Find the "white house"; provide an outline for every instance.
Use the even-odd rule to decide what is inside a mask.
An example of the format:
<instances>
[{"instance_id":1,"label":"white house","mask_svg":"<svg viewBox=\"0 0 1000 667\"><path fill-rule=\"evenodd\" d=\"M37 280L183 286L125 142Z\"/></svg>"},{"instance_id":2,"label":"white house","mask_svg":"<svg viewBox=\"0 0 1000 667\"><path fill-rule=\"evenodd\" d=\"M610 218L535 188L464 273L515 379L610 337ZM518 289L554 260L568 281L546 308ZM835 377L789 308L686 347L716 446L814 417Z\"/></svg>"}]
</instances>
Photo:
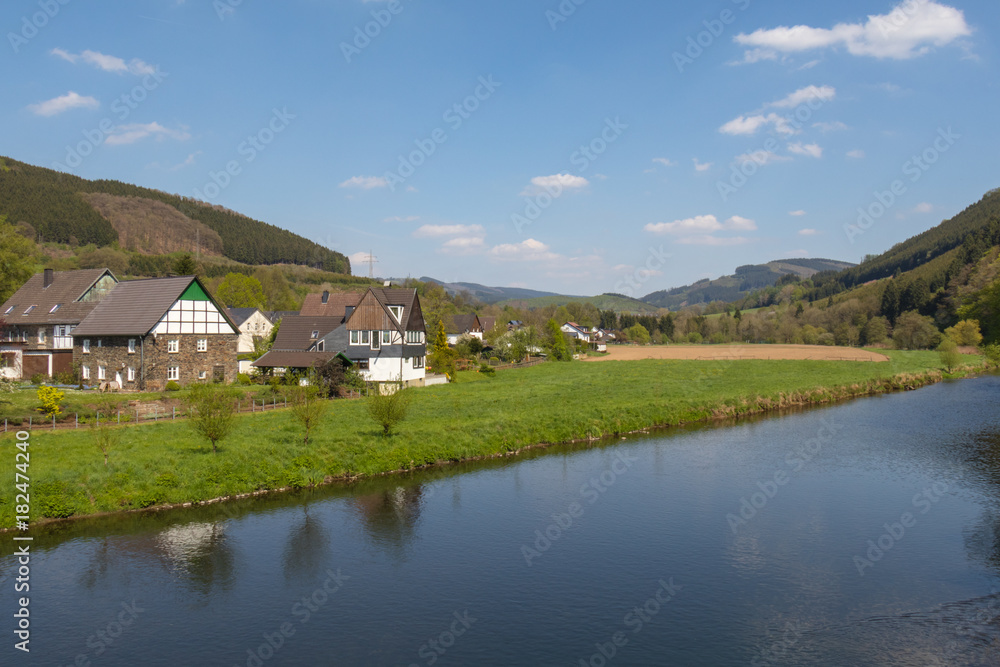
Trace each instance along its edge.
<instances>
[{"instance_id":1,"label":"white house","mask_svg":"<svg viewBox=\"0 0 1000 667\"><path fill-rule=\"evenodd\" d=\"M463 336L469 336L483 340L484 330L477 315L473 314L463 314L451 316L446 324L446 333L448 344L452 346L456 345Z\"/></svg>"},{"instance_id":2,"label":"white house","mask_svg":"<svg viewBox=\"0 0 1000 667\"><path fill-rule=\"evenodd\" d=\"M228 307L227 311L232 321L239 327L240 335L237 352L241 355L252 353L255 348L255 340L264 339L270 336L274 326L271 320L257 308L236 308ZM239 373L250 373L252 360L239 360Z\"/></svg>"},{"instance_id":3,"label":"white house","mask_svg":"<svg viewBox=\"0 0 1000 667\"><path fill-rule=\"evenodd\" d=\"M568 322L561 326L561 332L568 334L572 337L590 343L592 339L591 334L585 327L582 327L574 322Z\"/></svg>"}]
</instances>

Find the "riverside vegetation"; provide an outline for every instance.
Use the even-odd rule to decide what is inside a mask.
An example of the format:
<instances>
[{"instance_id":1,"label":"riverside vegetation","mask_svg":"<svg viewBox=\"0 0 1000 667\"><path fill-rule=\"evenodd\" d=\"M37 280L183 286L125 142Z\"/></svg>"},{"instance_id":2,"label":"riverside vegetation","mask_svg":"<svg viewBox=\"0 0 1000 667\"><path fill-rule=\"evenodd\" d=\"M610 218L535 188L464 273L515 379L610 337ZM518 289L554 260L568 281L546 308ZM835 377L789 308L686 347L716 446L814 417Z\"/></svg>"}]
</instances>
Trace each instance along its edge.
<instances>
[{"instance_id":1,"label":"riverside vegetation","mask_svg":"<svg viewBox=\"0 0 1000 667\"><path fill-rule=\"evenodd\" d=\"M454 461L509 455L540 444L591 440L663 426L730 417L923 386L944 377L939 353L931 351L886 351L889 363L805 361L643 361L594 364L548 364L491 375L472 372L459 373L456 384L408 391L410 401L407 419L388 436L368 418L366 401L333 401L321 422L309 428L308 443L303 439L303 425L290 409L235 417L230 435L219 443L217 454L188 422L167 422L127 427L111 449L97 449L90 429L31 433L32 521L203 501L273 489L299 488ZM0 526L11 527L14 520L13 484L0 489ZM983 357L964 355L957 373L985 369ZM13 479L14 456L0 460L0 474Z\"/></svg>"}]
</instances>

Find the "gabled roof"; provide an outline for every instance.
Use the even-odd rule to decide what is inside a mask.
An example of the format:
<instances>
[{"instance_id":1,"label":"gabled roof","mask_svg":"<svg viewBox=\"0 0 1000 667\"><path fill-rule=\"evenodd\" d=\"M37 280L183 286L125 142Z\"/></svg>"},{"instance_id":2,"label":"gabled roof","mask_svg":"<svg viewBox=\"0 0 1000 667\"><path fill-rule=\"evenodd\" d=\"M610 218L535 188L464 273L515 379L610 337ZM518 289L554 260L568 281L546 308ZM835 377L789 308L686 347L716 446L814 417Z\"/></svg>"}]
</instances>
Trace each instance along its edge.
<instances>
[{"instance_id":1,"label":"gabled roof","mask_svg":"<svg viewBox=\"0 0 1000 667\"><path fill-rule=\"evenodd\" d=\"M464 314L452 315L446 325L446 333L451 334L463 334L469 332L481 330L482 326L477 316L474 314Z\"/></svg>"},{"instance_id":2,"label":"gabled roof","mask_svg":"<svg viewBox=\"0 0 1000 667\"><path fill-rule=\"evenodd\" d=\"M269 311L263 312L264 315L273 325L287 316L295 316L299 315L299 311L282 311L279 310L275 311Z\"/></svg>"},{"instance_id":3,"label":"gabled roof","mask_svg":"<svg viewBox=\"0 0 1000 667\"><path fill-rule=\"evenodd\" d=\"M336 317L290 315L283 318L279 329L272 347L272 351L307 351L318 339L322 338L341 325L341 319ZM318 336L314 339L311 332L318 331Z\"/></svg>"},{"instance_id":4,"label":"gabled roof","mask_svg":"<svg viewBox=\"0 0 1000 667\"><path fill-rule=\"evenodd\" d=\"M146 335L156 326L175 302L194 284L211 299L198 277L180 277L156 278L119 282L103 301L98 304L82 323L73 330L73 336L111 336ZM213 300L216 307L225 319L238 331L223 307Z\"/></svg>"},{"instance_id":5,"label":"gabled roof","mask_svg":"<svg viewBox=\"0 0 1000 667\"><path fill-rule=\"evenodd\" d=\"M337 351L323 352L272 350L250 365L260 368L309 368L326 362L338 355Z\"/></svg>"},{"instance_id":6,"label":"gabled roof","mask_svg":"<svg viewBox=\"0 0 1000 667\"><path fill-rule=\"evenodd\" d=\"M399 332L424 330L424 322L416 289L394 289L370 288L364 295L346 321L348 330L395 330ZM403 307L402 321L398 322L389 310L389 306L399 306Z\"/></svg>"},{"instance_id":7,"label":"gabled roof","mask_svg":"<svg viewBox=\"0 0 1000 667\"><path fill-rule=\"evenodd\" d=\"M497 321L497 317L483 316L479 317L481 327L484 333L491 331L495 326Z\"/></svg>"},{"instance_id":8,"label":"gabled roof","mask_svg":"<svg viewBox=\"0 0 1000 667\"><path fill-rule=\"evenodd\" d=\"M259 309L251 307L243 308L236 308L230 307L226 309L232 321L239 327L251 317L252 317L254 313L259 311Z\"/></svg>"},{"instance_id":9,"label":"gabled roof","mask_svg":"<svg viewBox=\"0 0 1000 667\"><path fill-rule=\"evenodd\" d=\"M87 317L99 302L95 301L83 302L77 301L99 280L107 274L117 282L117 278L107 269L85 269L87 270L54 271L52 283L48 288L44 287L44 273L35 274L0 307L0 315L9 325L62 324L77 324ZM23 314L31 305L37 306L29 313ZM3 315L12 305L15 309L9 314ZM61 306L54 312L50 312L55 305Z\"/></svg>"},{"instance_id":10,"label":"gabled roof","mask_svg":"<svg viewBox=\"0 0 1000 667\"><path fill-rule=\"evenodd\" d=\"M306 295L300 314L306 316L314 316L345 317L347 307L356 307L365 293L355 292L346 293L330 293L326 304L322 303L322 293L313 293Z\"/></svg>"}]
</instances>

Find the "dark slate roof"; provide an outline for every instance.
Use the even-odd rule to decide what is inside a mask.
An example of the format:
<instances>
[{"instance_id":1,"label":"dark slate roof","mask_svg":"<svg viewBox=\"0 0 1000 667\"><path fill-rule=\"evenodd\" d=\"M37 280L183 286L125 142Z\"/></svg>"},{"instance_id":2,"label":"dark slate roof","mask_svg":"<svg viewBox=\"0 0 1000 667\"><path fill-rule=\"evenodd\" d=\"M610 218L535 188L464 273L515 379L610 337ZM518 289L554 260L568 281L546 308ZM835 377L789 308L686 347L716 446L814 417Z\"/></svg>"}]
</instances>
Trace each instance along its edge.
<instances>
[{"instance_id":1,"label":"dark slate roof","mask_svg":"<svg viewBox=\"0 0 1000 667\"><path fill-rule=\"evenodd\" d=\"M85 269L87 270L59 271L53 272L53 283L47 288L43 288L44 274L40 273L33 276L0 307L0 317L11 325L64 324L75 324L81 322L96 306L98 302L78 302L76 301L106 273L114 277L108 269ZM33 305L37 306L31 313L24 315L25 310ZM62 304L53 314L49 312L56 304ZM12 306L16 306L9 315L3 315Z\"/></svg>"},{"instance_id":2,"label":"dark slate roof","mask_svg":"<svg viewBox=\"0 0 1000 667\"><path fill-rule=\"evenodd\" d=\"M477 325L477 316L474 314L460 314L449 317L449 321L446 325L446 333L451 334L462 334L473 331Z\"/></svg>"},{"instance_id":3,"label":"dark slate roof","mask_svg":"<svg viewBox=\"0 0 1000 667\"><path fill-rule=\"evenodd\" d=\"M271 351L306 351L318 340L340 326L341 318L334 317L290 315L283 318ZM310 336L314 330L319 332L317 338Z\"/></svg>"},{"instance_id":4,"label":"dark slate roof","mask_svg":"<svg viewBox=\"0 0 1000 667\"><path fill-rule=\"evenodd\" d=\"M482 316L478 319L480 319L480 324L484 333L488 332L492 330L496 324L497 319L496 317Z\"/></svg>"},{"instance_id":5,"label":"dark slate roof","mask_svg":"<svg viewBox=\"0 0 1000 667\"><path fill-rule=\"evenodd\" d=\"M259 310L253 307L241 308L228 307L227 309L227 313L235 324L239 327L256 312Z\"/></svg>"},{"instance_id":6,"label":"dark slate roof","mask_svg":"<svg viewBox=\"0 0 1000 667\"><path fill-rule=\"evenodd\" d=\"M274 368L309 368L319 363L325 363L337 355L337 351L321 352L314 352L283 350L272 350L253 363L253 367Z\"/></svg>"},{"instance_id":7,"label":"dark slate roof","mask_svg":"<svg viewBox=\"0 0 1000 667\"><path fill-rule=\"evenodd\" d=\"M269 311L263 312L264 316L273 324L281 320L287 316L295 316L299 315L299 311L282 311Z\"/></svg>"},{"instance_id":8,"label":"dark slate roof","mask_svg":"<svg viewBox=\"0 0 1000 667\"><path fill-rule=\"evenodd\" d=\"M173 304L197 278L189 277L167 277L120 282L80 325L73 330L73 335L104 336L146 335L154 328ZM220 311L228 319L226 312L223 307Z\"/></svg>"}]
</instances>

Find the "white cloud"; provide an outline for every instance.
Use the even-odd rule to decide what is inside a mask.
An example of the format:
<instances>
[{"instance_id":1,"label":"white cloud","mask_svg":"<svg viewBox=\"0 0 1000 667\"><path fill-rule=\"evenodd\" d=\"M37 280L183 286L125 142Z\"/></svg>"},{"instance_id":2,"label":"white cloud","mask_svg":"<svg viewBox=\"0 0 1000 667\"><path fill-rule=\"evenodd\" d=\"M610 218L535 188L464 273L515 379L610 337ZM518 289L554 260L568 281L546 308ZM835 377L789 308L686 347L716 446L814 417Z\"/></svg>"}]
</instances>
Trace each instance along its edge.
<instances>
[{"instance_id":1,"label":"white cloud","mask_svg":"<svg viewBox=\"0 0 1000 667\"><path fill-rule=\"evenodd\" d=\"M520 243L514 244L503 244L496 246L489 250L489 255L499 260L506 261L543 262L549 262L562 258L557 254L551 252L549 246L534 239L528 239Z\"/></svg>"},{"instance_id":2,"label":"white cloud","mask_svg":"<svg viewBox=\"0 0 1000 667\"><path fill-rule=\"evenodd\" d=\"M339 188L354 188L368 190L387 187L388 183L384 177L368 176L355 176L339 184Z\"/></svg>"},{"instance_id":3,"label":"white cloud","mask_svg":"<svg viewBox=\"0 0 1000 667\"><path fill-rule=\"evenodd\" d=\"M807 62L798 68L799 71L811 69L816 66L820 64L822 61L818 59Z\"/></svg>"},{"instance_id":4,"label":"white cloud","mask_svg":"<svg viewBox=\"0 0 1000 667\"><path fill-rule=\"evenodd\" d=\"M804 216L808 213L804 210L797 210L793 211L790 211L789 214L790 216L799 217Z\"/></svg>"},{"instance_id":5,"label":"white cloud","mask_svg":"<svg viewBox=\"0 0 1000 667\"><path fill-rule=\"evenodd\" d=\"M680 244L691 245L720 246L735 246L750 243L750 239L743 237L717 237L709 235L701 235L697 236L684 237L676 241Z\"/></svg>"},{"instance_id":6,"label":"white cloud","mask_svg":"<svg viewBox=\"0 0 1000 667\"><path fill-rule=\"evenodd\" d=\"M858 149L847 152L847 157L854 159L865 159L866 155L865 151Z\"/></svg>"},{"instance_id":7,"label":"white cloud","mask_svg":"<svg viewBox=\"0 0 1000 667\"><path fill-rule=\"evenodd\" d=\"M654 158L652 161L667 167L671 167L677 164L666 158Z\"/></svg>"},{"instance_id":8,"label":"white cloud","mask_svg":"<svg viewBox=\"0 0 1000 667\"><path fill-rule=\"evenodd\" d=\"M59 48L54 48L50 53L71 63L79 61L95 66L104 71L121 74L126 72L142 76L154 73L156 68L135 57L128 63L122 58L90 50L86 50L79 54L73 54Z\"/></svg>"},{"instance_id":9,"label":"white cloud","mask_svg":"<svg viewBox=\"0 0 1000 667\"><path fill-rule=\"evenodd\" d=\"M753 162L760 166L765 166L772 163L791 161L791 157L778 155L770 151L762 150L750 153L746 153L736 156L733 161L734 164L741 166L748 162Z\"/></svg>"},{"instance_id":10,"label":"white cloud","mask_svg":"<svg viewBox=\"0 0 1000 667\"><path fill-rule=\"evenodd\" d=\"M818 129L823 132L843 131L849 129L847 125L839 121L833 122L818 122L813 124L813 127Z\"/></svg>"},{"instance_id":11,"label":"white cloud","mask_svg":"<svg viewBox=\"0 0 1000 667\"><path fill-rule=\"evenodd\" d=\"M153 122L146 124L132 124L116 126L104 141L108 145L124 145L131 144L151 136L161 140L168 138L182 141L190 138L190 134L185 129L171 129L163 126L157 122Z\"/></svg>"},{"instance_id":12,"label":"white cloud","mask_svg":"<svg viewBox=\"0 0 1000 667\"><path fill-rule=\"evenodd\" d=\"M792 135L799 132L792 127L787 119L775 113L765 115L761 114L742 116L728 122L718 129L721 133L733 135L753 135L760 129L769 125L773 126L775 131L783 135Z\"/></svg>"},{"instance_id":13,"label":"white cloud","mask_svg":"<svg viewBox=\"0 0 1000 667\"><path fill-rule=\"evenodd\" d=\"M961 10L929 0L905 0L886 15L869 15L866 23L840 23L829 29L800 25L792 27L783 26L772 29L761 29L749 34L738 34L733 41L754 50L762 49L781 53L796 53L833 47L844 47L852 55L880 58L907 59L927 54L933 46L943 46L972 33Z\"/></svg>"},{"instance_id":14,"label":"white cloud","mask_svg":"<svg viewBox=\"0 0 1000 667\"><path fill-rule=\"evenodd\" d=\"M392 216L384 219L383 222L414 222L419 220L421 218L418 216L407 216L403 217L399 216Z\"/></svg>"},{"instance_id":15,"label":"white cloud","mask_svg":"<svg viewBox=\"0 0 1000 667\"><path fill-rule=\"evenodd\" d=\"M483 237L458 237L449 240L441 246L440 252L447 254L465 255L478 253L485 247L485 241Z\"/></svg>"},{"instance_id":16,"label":"white cloud","mask_svg":"<svg viewBox=\"0 0 1000 667\"><path fill-rule=\"evenodd\" d=\"M742 60L731 62L728 64L733 65L752 64L766 60L773 61L778 59L778 55L775 51L768 49L752 49L746 51Z\"/></svg>"},{"instance_id":17,"label":"white cloud","mask_svg":"<svg viewBox=\"0 0 1000 667\"><path fill-rule=\"evenodd\" d=\"M709 170L714 165L711 162L707 163L700 163L697 158L693 159L695 170L698 172L703 172Z\"/></svg>"},{"instance_id":18,"label":"white cloud","mask_svg":"<svg viewBox=\"0 0 1000 667\"><path fill-rule=\"evenodd\" d=\"M76 108L86 108L95 109L99 107L100 103L93 97L80 95L75 92L71 91L65 95L35 104L29 105L28 109L38 115L49 117Z\"/></svg>"},{"instance_id":19,"label":"white cloud","mask_svg":"<svg viewBox=\"0 0 1000 667\"><path fill-rule=\"evenodd\" d=\"M459 236L480 235L485 232L484 228L479 225L459 225L424 225L413 232L413 236L419 238L435 238L449 236Z\"/></svg>"},{"instance_id":20,"label":"white cloud","mask_svg":"<svg viewBox=\"0 0 1000 667\"><path fill-rule=\"evenodd\" d=\"M813 236L821 234L818 230L810 228L805 228L798 231L799 236Z\"/></svg>"},{"instance_id":21,"label":"white cloud","mask_svg":"<svg viewBox=\"0 0 1000 667\"><path fill-rule=\"evenodd\" d=\"M566 191L578 190L586 187L591 183L585 178L568 174L555 174L555 175L535 177L531 179L531 184L521 192L521 196L533 196L545 192L553 196L559 196Z\"/></svg>"},{"instance_id":22,"label":"white cloud","mask_svg":"<svg viewBox=\"0 0 1000 667\"><path fill-rule=\"evenodd\" d=\"M755 221L739 216L733 216L722 223L713 215L702 215L666 223L651 223L644 226L645 231L657 234L670 234L683 236L689 234L703 234L729 230L750 231L755 231L757 227Z\"/></svg>"},{"instance_id":23,"label":"white cloud","mask_svg":"<svg viewBox=\"0 0 1000 667\"><path fill-rule=\"evenodd\" d=\"M809 144L795 143L788 146L789 151L796 154L813 157L818 159L822 157L823 150L818 144Z\"/></svg>"},{"instance_id":24,"label":"white cloud","mask_svg":"<svg viewBox=\"0 0 1000 667\"><path fill-rule=\"evenodd\" d=\"M358 267L369 264L370 258L374 257L368 252L358 252L349 256L352 268L356 271Z\"/></svg>"},{"instance_id":25,"label":"white cloud","mask_svg":"<svg viewBox=\"0 0 1000 667\"><path fill-rule=\"evenodd\" d=\"M816 100L823 102L832 101L836 95L836 89L830 86L824 86L818 87L814 85L810 85L793 92L783 99L770 103L768 106L780 108L794 108L804 103Z\"/></svg>"},{"instance_id":26,"label":"white cloud","mask_svg":"<svg viewBox=\"0 0 1000 667\"><path fill-rule=\"evenodd\" d=\"M914 213L924 214L931 213L934 209L934 205L926 202L922 202L916 206L913 210Z\"/></svg>"},{"instance_id":27,"label":"white cloud","mask_svg":"<svg viewBox=\"0 0 1000 667\"><path fill-rule=\"evenodd\" d=\"M195 165L197 156L201 155L203 151L196 151L196 152L189 154L187 158L181 163L174 166L169 169L172 171L176 171L182 169L183 167Z\"/></svg>"}]
</instances>

